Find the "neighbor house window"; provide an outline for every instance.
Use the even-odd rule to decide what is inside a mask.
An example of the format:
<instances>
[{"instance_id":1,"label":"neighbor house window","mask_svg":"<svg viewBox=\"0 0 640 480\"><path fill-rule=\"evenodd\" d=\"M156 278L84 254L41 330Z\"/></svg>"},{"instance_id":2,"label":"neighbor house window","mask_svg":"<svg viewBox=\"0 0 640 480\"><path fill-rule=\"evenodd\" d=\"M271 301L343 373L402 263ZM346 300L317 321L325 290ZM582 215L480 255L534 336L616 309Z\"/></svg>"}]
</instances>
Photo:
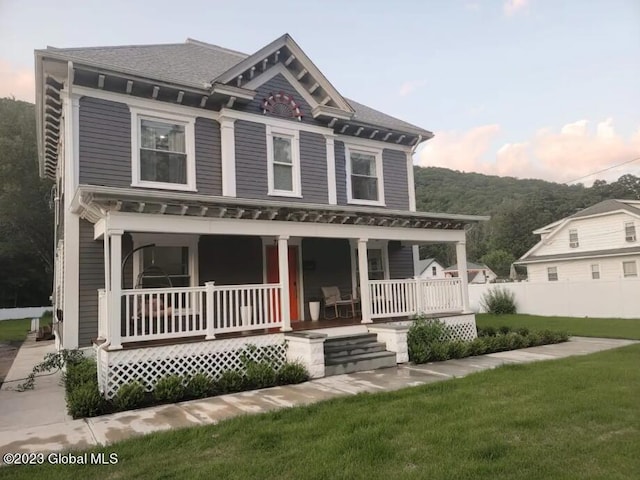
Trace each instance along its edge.
<instances>
[{"instance_id":1,"label":"neighbor house window","mask_svg":"<svg viewBox=\"0 0 640 480\"><path fill-rule=\"evenodd\" d=\"M437 268L438 267L434 266L432 268L432 276L437 276Z\"/></svg>"},{"instance_id":2,"label":"neighbor house window","mask_svg":"<svg viewBox=\"0 0 640 480\"><path fill-rule=\"evenodd\" d=\"M634 222L625 222L625 240L628 242L635 242L636 240L636 231Z\"/></svg>"},{"instance_id":3,"label":"neighbor house window","mask_svg":"<svg viewBox=\"0 0 640 480\"><path fill-rule=\"evenodd\" d=\"M299 156L299 132L294 130L283 129L267 126L267 149L268 171L268 191L269 195L280 196L301 196L301 190Z\"/></svg>"},{"instance_id":4,"label":"neighbor house window","mask_svg":"<svg viewBox=\"0 0 640 480\"><path fill-rule=\"evenodd\" d=\"M579 245L578 236L578 232L576 229L572 229L570 230L569 231L569 243L571 248L577 248Z\"/></svg>"},{"instance_id":5,"label":"neighbor house window","mask_svg":"<svg viewBox=\"0 0 640 480\"><path fill-rule=\"evenodd\" d=\"M382 171L382 151L361 147L353 147L347 146L345 150L346 157L347 183L347 188L348 202L369 205L384 205L384 193Z\"/></svg>"},{"instance_id":6,"label":"neighbor house window","mask_svg":"<svg viewBox=\"0 0 640 480\"><path fill-rule=\"evenodd\" d=\"M189 248L177 246L157 246L150 248L142 249L142 257L143 261L142 270L138 283L140 287L149 288L184 287L190 286L189 257Z\"/></svg>"},{"instance_id":7,"label":"neighbor house window","mask_svg":"<svg viewBox=\"0 0 640 480\"><path fill-rule=\"evenodd\" d=\"M195 155L193 119L188 117L178 117L170 115L159 117L154 113L150 114L132 109L133 186L182 190L195 190Z\"/></svg>"},{"instance_id":8,"label":"neighbor house window","mask_svg":"<svg viewBox=\"0 0 640 480\"><path fill-rule=\"evenodd\" d=\"M623 273L625 278L630 277L636 277L638 276L637 271L637 265L635 261L627 261L623 262Z\"/></svg>"},{"instance_id":9,"label":"neighbor house window","mask_svg":"<svg viewBox=\"0 0 640 480\"><path fill-rule=\"evenodd\" d=\"M592 264L591 267L591 273L592 279L600 279L600 273L599 264Z\"/></svg>"},{"instance_id":10,"label":"neighbor house window","mask_svg":"<svg viewBox=\"0 0 640 480\"><path fill-rule=\"evenodd\" d=\"M549 267L547 268L548 280L551 281L556 281L558 280L558 276L557 267Z\"/></svg>"}]
</instances>

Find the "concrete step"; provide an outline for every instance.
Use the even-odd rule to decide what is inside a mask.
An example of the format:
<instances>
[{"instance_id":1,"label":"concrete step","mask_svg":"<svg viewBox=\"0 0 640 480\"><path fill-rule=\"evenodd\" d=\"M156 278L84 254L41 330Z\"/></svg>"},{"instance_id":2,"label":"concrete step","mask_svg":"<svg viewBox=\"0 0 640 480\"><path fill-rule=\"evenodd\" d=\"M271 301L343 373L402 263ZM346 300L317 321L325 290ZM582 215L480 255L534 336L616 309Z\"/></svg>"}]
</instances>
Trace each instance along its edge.
<instances>
[{"instance_id":1,"label":"concrete step","mask_svg":"<svg viewBox=\"0 0 640 480\"><path fill-rule=\"evenodd\" d=\"M325 359L339 357L384 351L386 350L386 345L379 342L370 342L368 343L360 343L348 345L329 345L324 347Z\"/></svg>"},{"instance_id":2,"label":"concrete step","mask_svg":"<svg viewBox=\"0 0 640 480\"><path fill-rule=\"evenodd\" d=\"M366 333L364 334L359 334L340 336L330 337L326 339L324 343L325 348L332 346L341 345L343 346L348 345L372 343L377 341L377 335L373 333Z\"/></svg>"},{"instance_id":3,"label":"concrete step","mask_svg":"<svg viewBox=\"0 0 640 480\"><path fill-rule=\"evenodd\" d=\"M396 359L396 354L393 352L382 351L334 358L330 360L325 359L325 376L337 375L342 374L393 367L397 366Z\"/></svg>"}]
</instances>

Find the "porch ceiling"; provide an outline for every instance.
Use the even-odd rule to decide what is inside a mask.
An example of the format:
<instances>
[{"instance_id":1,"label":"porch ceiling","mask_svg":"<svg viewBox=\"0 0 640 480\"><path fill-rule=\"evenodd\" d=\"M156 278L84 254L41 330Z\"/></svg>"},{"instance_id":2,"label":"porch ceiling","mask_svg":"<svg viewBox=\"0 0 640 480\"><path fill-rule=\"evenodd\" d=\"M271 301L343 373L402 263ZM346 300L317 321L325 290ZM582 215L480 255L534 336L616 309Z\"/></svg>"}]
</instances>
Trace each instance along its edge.
<instances>
[{"instance_id":1,"label":"porch ceiling","mask_svg":"<svg viewBox=\"0 0 640 480\"><path fill-rule=\"evenodd\" d=\"M477 216L422 212L414 212L357 206L353 205L347 206L312 204L212 196L171 192L94 186L79 186L73 203L75 212L93 223L107 216L108 212L118 212L250 220L273 220L295 222L335 224L451 230L463 230L466 225L488 220L488 216Z\"/></svg>"}]
</instances>

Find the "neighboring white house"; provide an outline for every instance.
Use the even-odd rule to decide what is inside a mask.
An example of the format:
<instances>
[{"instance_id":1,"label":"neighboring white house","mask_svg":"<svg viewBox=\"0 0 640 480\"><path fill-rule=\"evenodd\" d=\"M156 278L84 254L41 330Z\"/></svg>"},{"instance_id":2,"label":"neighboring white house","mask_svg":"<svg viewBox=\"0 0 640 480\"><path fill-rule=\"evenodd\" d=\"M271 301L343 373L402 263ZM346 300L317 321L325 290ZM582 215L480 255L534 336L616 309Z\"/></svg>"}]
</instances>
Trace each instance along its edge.
<instances>
[{"instance_id":1,"label":"neighboring white house","mask_svg":"<svg viewBox=\"0 0 640 480\"><path fill-rule=\"evenodd\" d=\"M417 267L418 267L416 274L420 279L445 279L444 271L444 267L434 258L428 258L426 259L419 260Z\"/></svg>"},{"instance_id":2,"label":"neighboring white house","mask_svg":"<svg viewBox=\"0 0 640 480\"><path fill-rule=\"evenodd\" d=\"M490 268L485 265L472 262L467 262L467 276L469 284L480 284L493 282L498 277ZM454 264L444 270L445 278L457 278L459 275L457 264Z\"/></svg>"},{"instance_id":3,"label":"neighboring white house","mask_svg":"<svg viewBox=\"0 0 640 480\"><path fill-rule=\"evenodd\" d=\"M607 280L637 278L640 260L640 244L638 240L637 230L640 223L640 200L606 200L532 232L541 236L541 240L515 263L527 267L529 282Z\"/></svg>"}]
</instances>

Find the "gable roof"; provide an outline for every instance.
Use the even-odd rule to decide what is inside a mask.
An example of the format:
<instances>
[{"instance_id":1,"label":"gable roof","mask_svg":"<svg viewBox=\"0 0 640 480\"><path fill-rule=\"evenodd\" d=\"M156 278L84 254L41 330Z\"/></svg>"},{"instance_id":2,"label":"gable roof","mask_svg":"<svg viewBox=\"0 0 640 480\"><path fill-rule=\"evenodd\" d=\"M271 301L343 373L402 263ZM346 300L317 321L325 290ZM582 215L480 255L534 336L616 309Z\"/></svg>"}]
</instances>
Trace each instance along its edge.
<instances>
[{"instance_id":1,"label":"gable roof","mask_svg":"<svg viewBox=\"0 0 640 480\"><path fill-rule=\"evenodd\" d=\"M624 210L637 215L640 215L640 203L637 203L638 207L633 206L633 202L623 200L609 199L598 203L582 210L568 217L571 219L579 218L606 213L622 210Z\"/></svg>"},{"instance_id":2,"label":"gable roof","mask_svg":"<svg viewBox=\"0 0 640 480\"><path fill-rule=\"evenodd\" d=\"M246 64L250 64L252 59L272 45L285 41L290 42L286 45L298 47L287 33L251 55L188 38L184 43L72 48L61 48L49 47L45 50L35 51L49 57L145 78L198 89L209 89L213 82L225 81ZM336 94L353 112L353 120L366 124L421 136L425 139L433 137L432 132L389 115L357 102L344 98L334 89ZM319 74L324 78L323 74L314 66Z\"/></svg>"},{"instance_id":3,"label":"gable roof","mask_svg":"<svg viewBox=\"0 0 640 480\"><path fill-rule=\"evenodd\" d=\"M436 263L440 265L435 258L427 258L418 261L418 265L419 273L421 274L425 272L431 265L432 263Z\"/></svg>"},{"instance_id":4,"label":"gable roof","mask_svg":"<svg viewBox=\"0 0 640 480\"><path fill-rule=\"evenodd\" d=\"M467 261L467 271L472 270L491 270L485 265ZM445 269L445 271L449 272L454 271L458 271L457 263Z\"/></svg>"}]
</instances>

